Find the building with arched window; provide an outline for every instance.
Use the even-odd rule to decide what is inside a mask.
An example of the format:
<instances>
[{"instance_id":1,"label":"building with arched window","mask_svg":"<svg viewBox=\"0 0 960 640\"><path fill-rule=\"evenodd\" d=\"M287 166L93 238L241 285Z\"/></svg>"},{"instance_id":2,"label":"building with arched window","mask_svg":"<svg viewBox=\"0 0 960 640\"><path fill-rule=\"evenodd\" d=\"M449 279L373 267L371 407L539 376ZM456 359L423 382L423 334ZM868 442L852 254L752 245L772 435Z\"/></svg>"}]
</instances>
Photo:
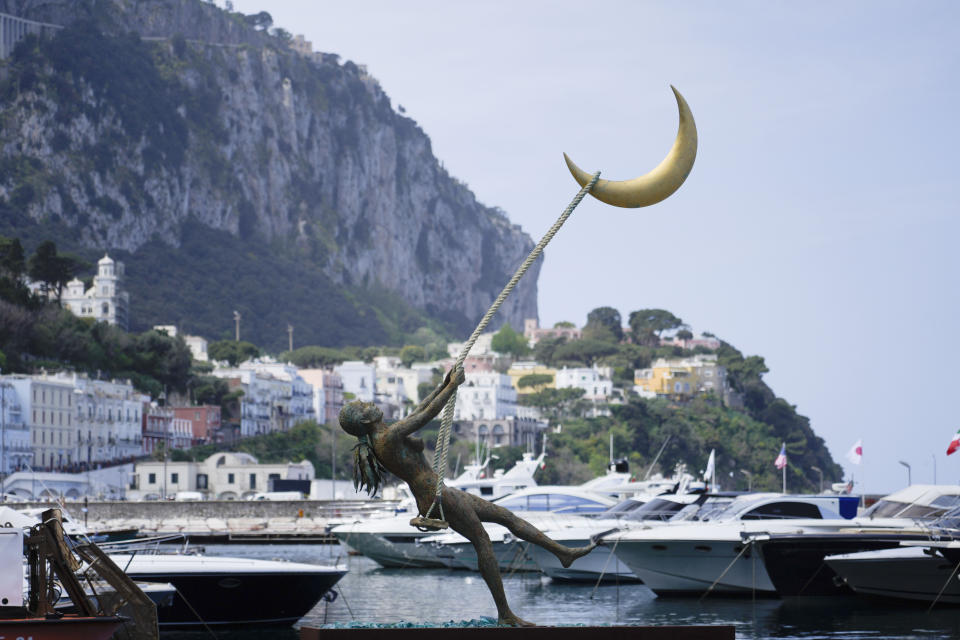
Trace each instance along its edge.
<instances>
[{"instance_id":1,"label":"building with arched window","mask_svg":"<svg viewBox=\"0 0 960 640\"><path fill-rule=\"evenodd\" d=\"M93 279L92 285L88 290L82 281L76 278L68 282L61 296L61 305L79 317L88 317L127 329L128 321L129 294L121 289L124 273L124 266L122 262L116 262L106 254L98 262L98 272Z\"/></svg>"}]
</instances>

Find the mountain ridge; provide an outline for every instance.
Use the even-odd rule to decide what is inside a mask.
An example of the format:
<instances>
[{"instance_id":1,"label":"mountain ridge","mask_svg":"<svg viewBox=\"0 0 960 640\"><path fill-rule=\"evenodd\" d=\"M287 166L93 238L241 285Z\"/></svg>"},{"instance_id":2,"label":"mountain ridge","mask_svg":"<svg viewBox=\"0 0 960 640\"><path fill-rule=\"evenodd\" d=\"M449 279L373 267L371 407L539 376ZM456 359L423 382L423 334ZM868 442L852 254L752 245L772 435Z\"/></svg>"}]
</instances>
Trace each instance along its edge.
<instances>
[{"instance_id":1,"label":"mountain ridge","mask_svg":"<svg viewBox=\"0 0 960 640\"><path fill-rule=\"evenodd\" d=\"M67 231L67 248L81 252L124 251L131 271L142 246L160 241L171 248L171 260L192 262L177 251L188 219L227 233L249 246L261 243L279 260L300 263L304 282L320 277L339 290L388 291L421 315L420 325L435 317L454 334L467 334L534 243L498 209L482 205L464 184L449 175L433 155L429 138L411 119L395 112L378 82L361 67L330 54L306 56L291 50L285 40L251 28L244 17L195 0L161 0L149 3L114 1L81 8L77 3L4 0L0 10L66 26L53 36L23 42L4 66L0 139L0 201L7 235L30 237L28 226L58 224ZM495 323L521 327L524 318L537 317L536 286L539 260L507 301ZM135 329L168 322L171 318L137 312L138 297L157 309L152 291L141 283L130 299ZM175 316L204 301L183 290L183 300L166 301ZM286 324L289 315L280 299L267 306L277 312L273 324ZM242 300L243 290L226 282L224 296ZM159 265L150 264L152 277L173 277ZM316 328L315 343L323 344L324 327Z\"/></svg>"}]
</instances>

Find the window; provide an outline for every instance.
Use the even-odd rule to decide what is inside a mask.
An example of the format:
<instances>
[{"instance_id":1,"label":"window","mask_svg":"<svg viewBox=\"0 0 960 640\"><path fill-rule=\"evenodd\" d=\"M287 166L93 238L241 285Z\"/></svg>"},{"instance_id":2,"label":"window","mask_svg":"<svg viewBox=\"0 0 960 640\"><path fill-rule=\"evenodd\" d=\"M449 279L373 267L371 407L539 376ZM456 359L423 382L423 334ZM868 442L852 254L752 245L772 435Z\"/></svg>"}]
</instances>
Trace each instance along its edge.
<instances>
[{"instance_id":1,"label":"window","mask_svg":"<svg viewBox=\"0 0 960 640\"><path fill-rule=\"evenodd\" d=\"M233 473L228 473L228 484L234 484L235 480L235 477Z\"/></svg>"},{"instance_id":2,"label":"window","mask_svg":"<svg viewBox=\"0 0 960 640\"><path fill-rule=\"evenodd\" d=\"M762 505L748 512L742 516L742 520L775 519L804 518L823 519L819 509L815 504L800 502L774 502L764 505Z\"/></svg>"},{"instance_id":3,"label":"window","mask_svg":"<svg viewBox=\"0 0 960 640\"><path fill-rule=\"evenodd\" d=\"M197 489L208 489L208 474L202 474L197 474L196 481Z\"/></svg>"},{"instance_id":4,"label":"window","mask_svg":"<svg viewBox=\"0 0 960 640\"><path fill-rule=\"evenodd\" d=\"M171 472L170 482L174 484L178 483L179 481L179 474L175 472L173 472L172 474Z\"/></svg>"},{"instance_id":5,"label":"window","mask_svg":"<svg viewBox=\"0 0 960 640\"><path fill-rule=\"evenodd\" d=\"M149 473L148 476L148 484L156 484L156 474L154 473Z\"/></svg>"},{"instance_id":6,"label":"window","mask_svg":"<svg viewBox=\"0 0 960 640\"><path fill-rule=\"evenodd\" d=\"M249 487L252 489L256 488L257 484L256 479L257 481L256 474L254 473L250 473L249 476Z\"/></svg>"}]
</instances>

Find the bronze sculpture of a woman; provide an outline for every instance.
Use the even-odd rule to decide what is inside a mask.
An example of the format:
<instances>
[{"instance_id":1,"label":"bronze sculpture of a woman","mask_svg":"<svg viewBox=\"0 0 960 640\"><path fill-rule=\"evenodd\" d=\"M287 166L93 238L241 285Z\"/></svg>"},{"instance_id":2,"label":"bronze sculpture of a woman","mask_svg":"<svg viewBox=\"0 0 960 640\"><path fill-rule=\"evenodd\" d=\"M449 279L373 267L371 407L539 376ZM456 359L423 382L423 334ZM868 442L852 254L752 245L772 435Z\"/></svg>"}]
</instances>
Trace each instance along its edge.
<instances>
[{"instance_id":1,"label":"bronze sculpture of a woman","mask_svg":"<svg viewBox=\"0 0 960 640\"><path fill-rule=\"evenodd\" d=\"M458 368L407 417L389 426L383 422L383 413L373 403L351 402L344 407L339 416L341 428L359 439L355 473L359 484L374 490L380 485L380 465L407 483L416 499L420 514L426 514L434 500L438 478L423 455L424 442L413 435L437 415L464 380L463 368ZM444 515L451 528L468 539L476 550L479 569L494 599L498 612L498 624L514 626L534 626L515 615L508 606L496 558L489 538L481 522L501 524L519 538L538 545L554 554L565 567L594 548L594 544L577 548L563 546L548 537L535 527L506 509L458 489L444 487L441 498Z\"/></svg>"}]
</instances>

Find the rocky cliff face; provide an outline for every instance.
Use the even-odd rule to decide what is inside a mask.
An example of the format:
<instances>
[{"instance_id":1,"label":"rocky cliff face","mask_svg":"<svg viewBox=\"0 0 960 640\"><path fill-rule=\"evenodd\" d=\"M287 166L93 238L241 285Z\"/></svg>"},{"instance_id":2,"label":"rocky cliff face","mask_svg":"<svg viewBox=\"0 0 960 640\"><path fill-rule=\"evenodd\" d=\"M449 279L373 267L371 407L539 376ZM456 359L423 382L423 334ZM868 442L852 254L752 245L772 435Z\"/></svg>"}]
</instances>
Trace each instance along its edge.
<instances>
[{"instance_id":1,"label":"rocky cliff face","mask_svg":"<svg viewBox=\"0 0 960 640\"><path fill-rule=\"evenodd\" d=\"M481 205L464 185L446 173L432 154L429 139L413 120L396 113L376 80L352 62L341 63L336 55L305 56L292 51L284 40L250 27L243 18L197 0L113 1L80 10L89 3L0 1L2 11L66 26L55 35L25 42L7 62L0 101L0 195L9 211L32 221L59 224L74 230L83 246L134 252L157 238L175 250L186 222L195 220L299 261L344 287L384 288L399 295L411 305L469 331L534 243L500 211ZM500 317L520 329L524 317L536 317L537 264L506 303Z\"/></svg>"}]
</instances>

